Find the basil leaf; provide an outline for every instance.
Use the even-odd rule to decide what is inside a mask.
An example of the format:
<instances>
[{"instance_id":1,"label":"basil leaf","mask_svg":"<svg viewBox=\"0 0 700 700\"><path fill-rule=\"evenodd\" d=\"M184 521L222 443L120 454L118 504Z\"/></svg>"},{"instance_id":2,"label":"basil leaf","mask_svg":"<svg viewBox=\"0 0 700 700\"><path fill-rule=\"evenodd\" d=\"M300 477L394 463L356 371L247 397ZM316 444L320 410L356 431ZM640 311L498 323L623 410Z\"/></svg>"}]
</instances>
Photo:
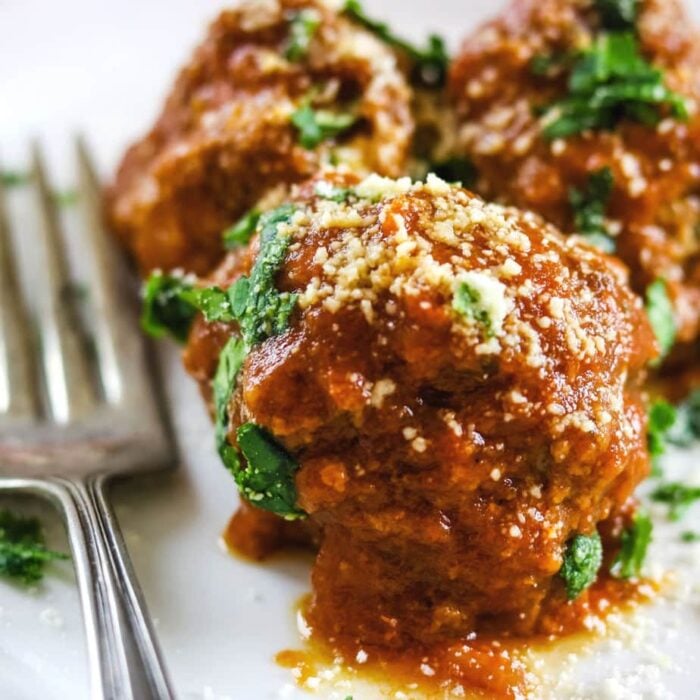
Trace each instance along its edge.
<instances>
[{"instance_id":1,"label":"basil leaf","mask_svg":"<svg viewBox=\"0 0 700 700\"><path fill-rule=\"evenodd\" d=\"M639 6L638 0L595 0L595 7L599 14L603 27L610 30L618 30L633 29L636 23Z\"/></svg>"},{"instance_id":2,"label":"basil leaf","mask_svg":"<svg viewBox=\"0 0 700 700\"><path fill-rule=\"evenodd\" d=\"M675 521L680 520L694 502L700 499L700 487L691 487L678 482L669 482L658 487L650 496L653 501L664 503L669 506L669 511L668 516L670 520Z\"/></svg>"},{"instance_id":3,"label":"basil leaf","mask_svg":"<svg viewBox=\"0 0 700 700\"><path fill-rule=\"evenodd\" d=\"M666 452L667 442L667 435L676 422L677 416L676 409L670 404L663 400L657 400L651 406L648 413L647 442L649 453L652 459L653 470L652 474L657 476L662 473L659 462L659 458Z\"/></svg>"}]
</instances>

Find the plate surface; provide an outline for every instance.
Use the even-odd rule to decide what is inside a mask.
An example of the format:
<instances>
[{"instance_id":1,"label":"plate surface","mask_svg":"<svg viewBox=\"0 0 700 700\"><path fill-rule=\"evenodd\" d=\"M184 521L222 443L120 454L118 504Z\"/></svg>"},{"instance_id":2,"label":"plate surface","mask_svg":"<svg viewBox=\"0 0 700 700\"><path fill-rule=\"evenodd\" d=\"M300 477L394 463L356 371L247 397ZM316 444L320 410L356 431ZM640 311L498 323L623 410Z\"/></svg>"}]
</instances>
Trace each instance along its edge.
<instances>
[{"instance_id":1,"label":"plate surface","mask_svg":"<svg viewBox=\"0 0 700 700\"><path fill-rule=\"evenodd\" d=\"M187 699L258 699L307 697L293 686L290 673L273 662L275 652L299 644L292 606L309 587L309 562L288 558L257 567L233 558L221 550L217 538L236 504L235 487L214 453L212 429L194 385L183 373L174 347L161 347L160 355L183 457L178 472L121 485L115 495L120 519L180 697ZM60 181L70 184L69 136L78 127L87 133L105 172L109 172L125 145L147 128L176 69L222 3L211 0L122 0L119 4L102 0L0 0L0 152L6 165L22 167L29 138L39 135L48 147L53 170ZM679 544L678 527L658 526L651 560L654 567L677 567L679 579L672 591L634 616L613 619L608 637L591 646L571 641L553 653L541 654L542 698L695 698L700 680L700 544ZM41 587L29 592L0 581L0 696L5 700L87 698L87 673L78 600L70 566L56 566ZM417 38L434 29L444 34L453 44L479 21L499 9L503 0L366 0L373 14L385 16L406 34ZM700 450L669 455L671 469L700 484ZM30 500L21 507L41 513L49 525L50 545L67 548L59 521L45 505ZM375 696L369 688L321 690L320 697L362 700ZM700 508L684 523L683 529L700 528ZM691 3L695 16L700 18L700 0Z\"/></svg>"}]
</instances>

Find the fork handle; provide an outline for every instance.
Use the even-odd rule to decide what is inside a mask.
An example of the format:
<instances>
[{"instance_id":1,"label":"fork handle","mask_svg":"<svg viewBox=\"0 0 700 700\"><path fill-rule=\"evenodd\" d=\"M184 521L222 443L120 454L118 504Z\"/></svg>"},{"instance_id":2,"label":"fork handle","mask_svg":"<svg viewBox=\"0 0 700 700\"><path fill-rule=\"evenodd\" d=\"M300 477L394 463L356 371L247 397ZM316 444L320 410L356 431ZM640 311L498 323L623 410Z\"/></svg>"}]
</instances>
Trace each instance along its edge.
<instances>
[{"instance_id":1,"label":"fork handle","mask_svg":"<svg viewBox=\"0 0 700 700\"><path fill-rule=\"evenodd\" d=\"M78 516L79 533L69 527L69 535L77 569L86 572L86 580L81 582L81 597L86 627L92 616L93 630L88 630L88 639L92 638L92 650L88 647L93 696L110 700L170 700L174 697L140 588L137 582L115 517L106 497L106 480L103 476L84 481L56 479L69 495ZM96 601L94 617L86 608L86 598Z\"/></svg>"},{"instance_id":2,"label":"fork handle","mask_svg":"<svg viewBox=\"0 0 700 700\"><path fill-rule=\"evenodd\" d=\"M171 700L175 697L170 685L140 589L135 579L118 524L106 497L107 478L98 477L87 481L60 479L0 479L0 490L30 493L50 500L61 511L67 530L74 562L84 620L90 676L91 698L95 700Z\"/></svg>"}]
</instances>

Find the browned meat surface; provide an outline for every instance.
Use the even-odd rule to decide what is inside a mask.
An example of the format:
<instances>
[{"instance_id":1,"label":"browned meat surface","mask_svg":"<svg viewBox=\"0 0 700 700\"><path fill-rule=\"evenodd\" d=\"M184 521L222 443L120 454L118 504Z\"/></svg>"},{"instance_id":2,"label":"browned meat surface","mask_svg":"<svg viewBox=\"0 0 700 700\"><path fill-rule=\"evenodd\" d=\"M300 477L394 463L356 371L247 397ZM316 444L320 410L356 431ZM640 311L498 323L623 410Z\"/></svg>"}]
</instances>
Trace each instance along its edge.
<instances>
[{"instance_id":1,"label":"browned meat surface","mask_svg":"<svg viewBox=\"0 0 700 700\"><path fill-rule=\"evenodd\" d=\"M612 130L591 131L552 140L545 137L543 130L550 118L539 109L567 96L569 70L566 57L590 46L601 33L601 17L593 0L513 0L501 14L466 38L451 70L450 92L458 114L460 150L474 161L479 175L477 190L487 198L535 211L568 233L576 229L570 198L571 188L584 189L591 174L607 166L615 179L607 210L607 227L617 244L617 254L631 269L634 288L643 294L647 284L660 277L666 280L675 304L679 341L693 341L700 333L700 119L698 111L700 88L700 43L694 27L676 0L641 0L635 30L642 56L663 72L664 85L686 97L689 120L674 118L667 108L662 108L658 124L647 125L625 118ZM540 76L533 69L533 60L555 57L555 61Z\"/></svg>"},{"instance_id":2,"label":"browned meat surface","mask_svg":"<svg viewBox=\"0 0 700 700\"><path fill-rule=\"evenodd\" d=\"M222 257L221 233L272 189L308 178L328 161L346 163L357 171L397 175L405 168L413 129L409 91L393 51L360 26L342 17L321 2L310 0L281 0L277 2L249 2L221 14L179 76L153 129L127 152L106 200L109 222L143 270L181 268L201 273L209 271ZM315 110L350 113L357 118L353 126L315 146L303 147L291 116L307 99ZM306 50L289 54L294 30L302 11L314 27Z\"/></svg>"}]
</instances>

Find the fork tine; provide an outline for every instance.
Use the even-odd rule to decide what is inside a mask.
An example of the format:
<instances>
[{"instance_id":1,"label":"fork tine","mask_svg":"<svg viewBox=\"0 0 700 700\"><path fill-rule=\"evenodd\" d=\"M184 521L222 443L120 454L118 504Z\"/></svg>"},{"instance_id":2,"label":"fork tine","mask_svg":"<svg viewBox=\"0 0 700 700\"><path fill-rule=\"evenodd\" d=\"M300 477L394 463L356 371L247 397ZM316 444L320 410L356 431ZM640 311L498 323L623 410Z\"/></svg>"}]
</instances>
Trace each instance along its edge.
<instances>
[{"instance_id":1,"label":"fork tine","mask_svg":"<svg viewBox=\"0 0 700 700\"><path fill-rule=\"evenodd\" d=\"M142 338L138 332L138 325L128 292L133 284L133 279L126 267L123 258L105 229L102 213L100 185L85 141L80 136L76 140L80 198L86 216L87 232L94 272L91 284L91 296L95 305L95 332L97 351L106 401L121 407L133 419L140 422L143 428L159 423L153 385L145 361Z\"/></svg>"},{"instance_id":2,"label":"fork tine","mask_svg":"<svg viewBox=\"0 0 700 700\"><path fill-rule=\"evenodd\" d=\"M43 283L38 291L37 317L44 377L48 402L51 413L56 422L65 423L76 417L85 415L94 408L94 397L91 374L79 331L79 325L73 297L54 195L48 184L44 163L38 143L33 145L33 175L36 185L41 243L45 256Z\"/></svg>"},{"instance_id":3,"label":"fork tine","mask_svg":"<svg viewBox=\"0 0 700 700\"><path fill-rule=\"evenodd\" d=\"M5 413L14 420L24 421L35 417L37 406L31 359L30 341L26 331L29 327L28 318L20 293L16 276L14 272L15 257L10 237L9 219L7 215L4 189L0 182L0 413Z\"/></svg>"}]
</instances>

